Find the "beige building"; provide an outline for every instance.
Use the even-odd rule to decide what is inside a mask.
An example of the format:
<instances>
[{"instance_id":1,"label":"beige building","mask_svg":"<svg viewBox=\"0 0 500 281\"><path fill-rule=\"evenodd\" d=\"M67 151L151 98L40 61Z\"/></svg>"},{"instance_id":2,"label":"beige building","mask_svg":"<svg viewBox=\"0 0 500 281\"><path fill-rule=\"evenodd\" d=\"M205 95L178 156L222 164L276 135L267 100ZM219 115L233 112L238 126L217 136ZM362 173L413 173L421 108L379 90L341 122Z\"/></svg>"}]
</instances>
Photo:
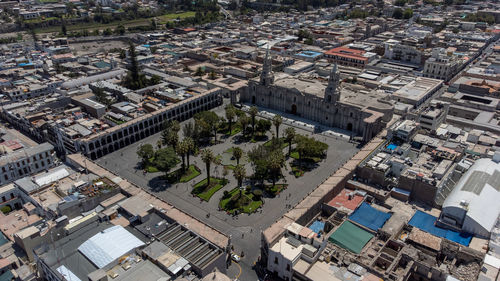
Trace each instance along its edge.
<instances>
[{"instance_id":1,"label":"beige building","mask_svg":"<svg viewBox=\"0 0 500 281\"><path fill-rule=\"evenodd\" d=\"M356 86L339 88L340 75L336 63L331 71L327 86L318 80L303 79L282 73L275 76L271 70L271 60L267 53L260 79L251 79L247 88L240 96L240 102L249 103L262 107L269 108L299 116L317 122L326 126L340 128L352 132L352 136L359 136L365 141L369 140L386 126L387 122L391 120L393 112L393 105L384 99L384 96L377 92L361 89Z\"/></svg>"}]
</instances>

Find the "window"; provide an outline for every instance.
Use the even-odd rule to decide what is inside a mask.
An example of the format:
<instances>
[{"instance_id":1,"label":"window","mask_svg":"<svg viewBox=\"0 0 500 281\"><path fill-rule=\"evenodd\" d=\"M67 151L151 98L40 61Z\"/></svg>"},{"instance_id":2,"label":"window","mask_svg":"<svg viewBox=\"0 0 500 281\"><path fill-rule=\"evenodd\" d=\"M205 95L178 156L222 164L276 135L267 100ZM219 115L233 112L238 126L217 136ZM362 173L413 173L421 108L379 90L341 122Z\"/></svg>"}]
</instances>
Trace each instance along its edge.
<instances>
[{"instance_id":1,"label":"window","mask_svg":"<svg viewBox=\"0 0 500 281\"><path fill-rule=\"evenodd\" d=\"M327 97L327 101L330 102L331 102L331 95L328 95Z\"/></svg>"},{"instance_id":2,"label":"window","mask_svg":"<svg viewBox=\"0 0 500 281\"><path fill-rule=\"evenodd\" d=\"M14 193L10 193L11 199L15 198L15 197Z\"/></svg>"},{"instance_id":3,"label":"window","mask_svg":"<svg viewBox=\"0 0 500 281\"><path fill-rule=\"evenodd\" d=\"M274 262L276 264L278 264L278 257L275 257Z\"/></svg>"},{"instance_id":4,"label":"window","mask_svg":"<svg viewBox=\"0 0 500 281\"><path fill-rule=\"evenodd\" d=\"M287 264L286 269L288 271L290 271L290 264Z\"/></svg>"},{"instance_id":5,"label":"window","mask_svg":"<svg viewBox=\"0 0 500 281\"><path fill-rule=\"evenodd\" d=\"M296 102L296 97L294 97L294 102Z\"/></svg>"}]
</instances>

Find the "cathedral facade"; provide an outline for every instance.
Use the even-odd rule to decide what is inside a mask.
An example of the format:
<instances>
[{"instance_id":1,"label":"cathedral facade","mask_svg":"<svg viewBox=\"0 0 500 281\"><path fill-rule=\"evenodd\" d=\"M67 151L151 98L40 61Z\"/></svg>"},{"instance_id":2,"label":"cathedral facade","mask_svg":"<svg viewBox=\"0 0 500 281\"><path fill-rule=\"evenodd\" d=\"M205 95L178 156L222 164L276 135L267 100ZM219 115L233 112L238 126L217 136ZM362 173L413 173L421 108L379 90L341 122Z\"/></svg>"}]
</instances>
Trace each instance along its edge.
<instances>
[{"instance_id":1,"label":"cathedral facade","mask_svg":"<svg viewBox=\"0 0 500 281\"><path fill-rule=\"evenodd\" d=\"M356 94L351 91L347 98L343 98L342 91L339 86L340 74L336 64L332 68L327 85L315 80L303 79L283 74L279 77L275 77L272 71L271 60L267 52L260 79L249 80L248 87L240 94L240 102L267 108L291 114L314 121L326 126L339 128L350 132L352 136L362 137L363 141L368 141L384 128L392 118L393 106L388 102L376 100L369 96L364 98L362 93Z\"/></svg>"}]
</instances>

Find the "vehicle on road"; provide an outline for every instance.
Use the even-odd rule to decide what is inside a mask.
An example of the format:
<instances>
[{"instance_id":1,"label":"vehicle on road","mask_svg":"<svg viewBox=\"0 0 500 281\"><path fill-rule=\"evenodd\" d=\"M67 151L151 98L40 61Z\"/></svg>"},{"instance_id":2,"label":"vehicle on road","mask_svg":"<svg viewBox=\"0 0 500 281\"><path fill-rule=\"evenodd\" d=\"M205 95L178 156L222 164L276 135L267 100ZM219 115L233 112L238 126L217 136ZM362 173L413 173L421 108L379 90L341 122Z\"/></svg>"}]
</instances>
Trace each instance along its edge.
<instances>
[{"instance_id":1,"label":"vehicle on road","mask_svg":"<svg viewBox=\"0 0 500 281\"><path fill-rule=\"evenodd\" d=\"M232 254L231 257L232 260L236 262L240 262L241 261L241 257L236 254Z\"/></svg>"}]
</instances>

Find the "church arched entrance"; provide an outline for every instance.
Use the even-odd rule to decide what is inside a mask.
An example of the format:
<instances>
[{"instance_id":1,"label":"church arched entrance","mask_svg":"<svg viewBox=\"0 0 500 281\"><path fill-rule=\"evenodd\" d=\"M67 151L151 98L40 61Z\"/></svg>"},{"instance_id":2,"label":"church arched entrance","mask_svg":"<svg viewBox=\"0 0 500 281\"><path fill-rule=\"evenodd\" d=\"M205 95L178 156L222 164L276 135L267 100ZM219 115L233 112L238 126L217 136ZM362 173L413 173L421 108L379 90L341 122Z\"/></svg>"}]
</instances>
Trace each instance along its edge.
<instances>
[{"instance_id":1,"label":"church arched entrance","mask_svg":"<svg viewBox=\"0 0 500 281\"><path fill-rule=\"evenodd\" d=\"M291 113L295 115L297 114L297 107L294 103L291 108Z\"/></svg>"},{"instance_id":2,"label":"church arched entrance","mask_svg":"<svg viewBox=\"0 0 500 281\"><path fill-rule=\"evenodd\" d=\"M256 97L254 96L252 96L252 104L255 104L256 102Z\"/></svg>"},{"instance_id":3,"label":"church arched entrance","mask_svg":"<svg viewBox=\"0 0 500 281\"><path fill-rule=\"evenodd\" d=\"M352 123L348 123L347 128L348 131L352 131L353 130L353 126Z\"/></svg>"}]
</instances>

